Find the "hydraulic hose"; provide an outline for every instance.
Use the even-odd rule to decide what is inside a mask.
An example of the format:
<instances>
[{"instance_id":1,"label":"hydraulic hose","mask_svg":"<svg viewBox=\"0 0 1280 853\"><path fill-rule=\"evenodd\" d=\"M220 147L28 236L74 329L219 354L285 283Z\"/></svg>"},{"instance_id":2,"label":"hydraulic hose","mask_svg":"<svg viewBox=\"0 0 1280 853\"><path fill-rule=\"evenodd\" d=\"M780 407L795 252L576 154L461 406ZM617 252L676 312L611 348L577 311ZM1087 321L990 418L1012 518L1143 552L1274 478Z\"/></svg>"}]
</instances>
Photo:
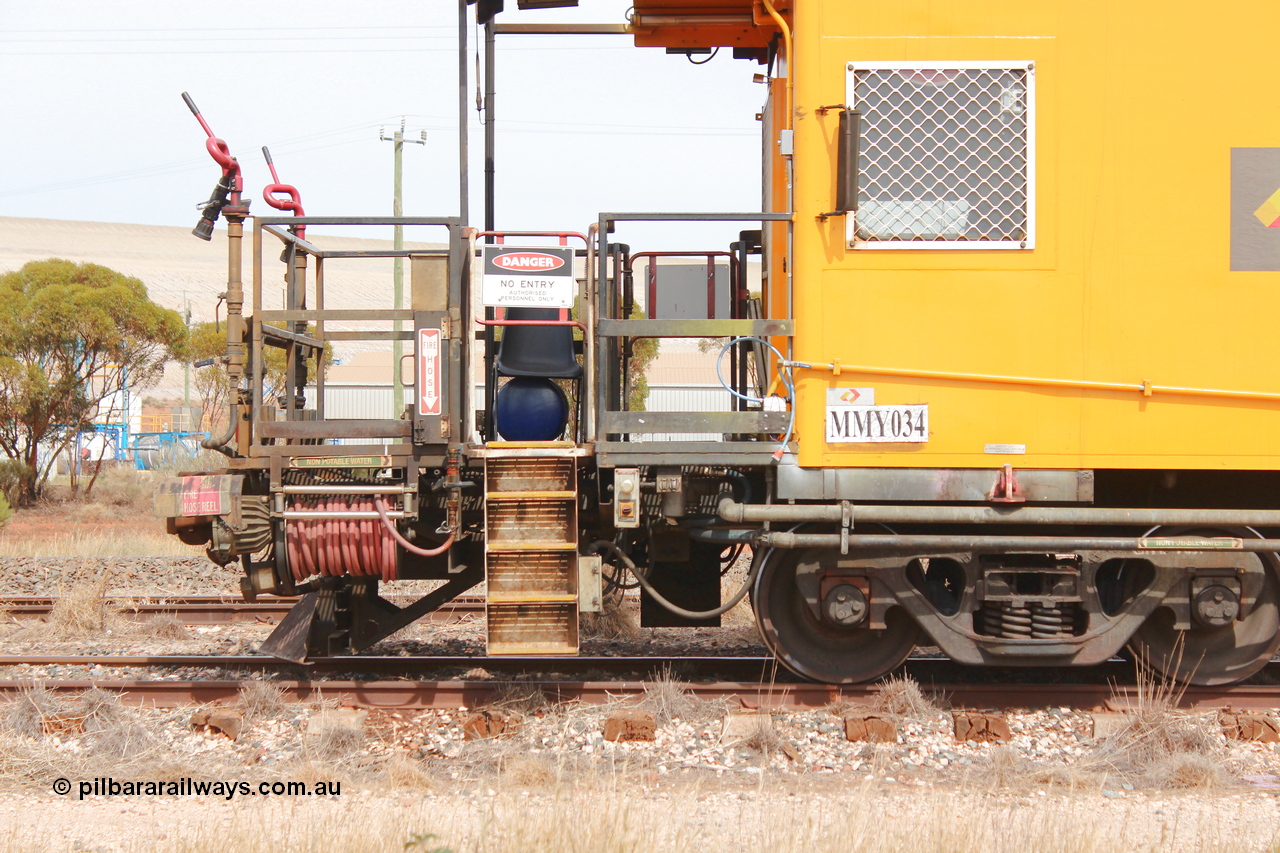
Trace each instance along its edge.
<instances>
[{"instance_id":1,"label":"hydraulic hose","mask_svg":"<svg viewBox=\"0 0 1280 853\"><path fill-rule=\"evenodd\" d=\"M378 499L373 503L383 524L398 544L408 552L422 556L437 556L443 554L451 547L455 540L455 536L452 532L443 544L433 549L425 549L414 545L402 536L388 517L385 503L382 499Z\"/></svg>"},{"instance_id":2,"label":"hydraulic hose","mask_svg":"<svg viewBox=\"0 0 1280 853\"><path fill-rule=\"evenodd\" d=\"M205 439L201 443L202 448L221 452L228 456L233 455L226 449L235 435L238 413L238 406L234 403L230 406L229 421L229 426L226 432L220 436L211 436Z\"/></svg>"},{"instance_id":3,"label":"hydraulic hose","mask_svg":"<svg viewBox=\"0 0 1280 853\"><path fill-rule=\"evenodd\" d=\"M751 565L745 582L728 603L712 610L704 611L693 611L682 608L669 601L654 589L647 579L625 552L612 542L605 540L598 540L590 545L592 551L607 549L620 559L631 572L645 592L663 607L678 616L688 619L705 619L717 617L727 612L737 605L747 594L753 586L764 560L766 549L758 549L754 551Z\"/></svg>"},{"instance_id":4,"label":"hydraulic hose","mask_svg":"<svg viewBox=\"0 0 1280 853\"><path fill-rule=\"evenodd\" d=\"M752 503L753 492L749 479L742 473L735 469L727 469L724 474L729 478L736 480L742 486L743 492L741 499L741 503L746 504Z\"/></svg>"},{"instance_id":5,"label":"hydraulic hose","mask_svg":"<svg viewBox=\"0 0 1280 853\"><path fill-rule=\"evenodd\" d=\"M761 532L758 528L744 529L722 529L698 527L691 527L686 530L690 538L700 541L712 543L736 544L749 542Z\"/></svg>"}]
</instances>

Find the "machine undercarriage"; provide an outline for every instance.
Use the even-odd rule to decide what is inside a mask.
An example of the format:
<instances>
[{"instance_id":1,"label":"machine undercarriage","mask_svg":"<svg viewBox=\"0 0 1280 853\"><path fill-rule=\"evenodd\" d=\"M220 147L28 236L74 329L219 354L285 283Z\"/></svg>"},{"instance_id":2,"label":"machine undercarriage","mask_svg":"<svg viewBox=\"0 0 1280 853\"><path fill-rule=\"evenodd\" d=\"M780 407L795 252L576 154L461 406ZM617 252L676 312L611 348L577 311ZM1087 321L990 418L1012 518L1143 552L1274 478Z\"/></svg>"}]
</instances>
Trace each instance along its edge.
<instances>
[{"instance_id":1,"label":"machine undercarriage","mask_svg":"<svg viewBox=\"0 0 1280 853\"><path fill-rule=\"evenodd\" d=\"M155 501L171 532L223 564L241 563L244 596L302 596L261 650L293 661L362 651L467 591L484 585L488 655L576 655L581 617L638 588L644 626L708 626L749 597L764 643L796 675L838 685L879 678L925 644L966 665L1084 666L1126 653L1177 681L1213 685L1246 679L1274 657L1280 636L1280 475L1246 453L1234 471L1174 427L1280 399L1269 392L952 370L883 365L850 342L864 301L901 291L860 289L883 272L923 273L959 292L952 269L929 270L918 248L981 250L965 257L1025 258L1030 276L1057 270L1056 261L1037 262L1026 221L1008 215L1006 240L967 236L969 203L954 199L872 198L858 227L864 116L852 105L881 103L862 91L879 79L934 95L972 80L1003 80L978 92L1012 152L1006 173L1024 181L1034 63L1001 63L990 68L838 63L848 102L813 108L822 136L838 209L799 220L792 191L795 142L789 78L772 79L766 108L765 203L750 213L604 213L584 233L477 230L458 217L307 217L293 187L272 183L266 200L289 216L249 217L236 160L201 119L222 175L195 233L207 239L222 215L229 235L225 370L233 396L221 432L204 443L227 458L224 466L166 482ZM327 411L325 348L347 342L396 346L395 383L413 397L356 418ZM644 353L655 341L692 343L714 357L714 405L650 407L642 398ZM409 265L408 302L340 309L326 303L326 269L364 258ZM706 252L634 250L615 233L635 222L717 223L737 240ZM333 250L306 228L420 228L437 241L428 249ZM1177 459L1210 460L1197 472L1124 468L1145 456L1102 428L1141 415ZM1075 419L1043 449L978 441L962 422L975 419L992 432L1041 429L1052 404ZM799 360L797 295L808 295L806 332L826 346L867 356L867 365ZM408 607L392 604L380 591L404 579L440 584ZM1128 452L1090 450L1118 466L1089 468L1081 436L1091 426ZM927 315L941 288L904 297L893 317ZM848 386L841 372L879 379L901 399L873 404L876 388ZM808 278L797 277L795 236L809 228ZM247 221L252 227L252 281L246 295L241 259ZM951 417L950 431L932 446L929 405ZM751 566L738 588L721 588L726 568L745 559ZM282 357L284 382L267 380L268 351ZM1005 208L1035 212L1026 192L1017 189ZM1157 391L1186 407L1147 412ZM775 38L756 47L771 62L778 60ZM783 21L777 14L751 22L753 32ZM827 318L826 304L857 307Z\"/></svg>"}]
</instances>

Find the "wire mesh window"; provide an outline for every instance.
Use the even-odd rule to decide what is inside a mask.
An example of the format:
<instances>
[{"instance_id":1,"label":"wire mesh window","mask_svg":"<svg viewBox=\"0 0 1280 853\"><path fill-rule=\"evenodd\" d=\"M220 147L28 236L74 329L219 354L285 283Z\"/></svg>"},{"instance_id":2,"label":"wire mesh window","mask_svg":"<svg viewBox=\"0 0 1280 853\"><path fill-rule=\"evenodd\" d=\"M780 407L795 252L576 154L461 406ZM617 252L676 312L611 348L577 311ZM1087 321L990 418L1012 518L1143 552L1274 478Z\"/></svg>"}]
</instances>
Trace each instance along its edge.
<instances>
[{"instance_id":1,"label":"wire mesh window","mask_svg":"<svg viewBox=\"0 0 1280 853\"><path fill-rule=\"evenodd\" d=\"M971 63L915 65L868 63L849 65L848 104L861 114L857 212L849 220L849 241L863 248L1033 248L1034 241L1034 64L1022 62L996 65Z\"/></svg>"}]
</instances>

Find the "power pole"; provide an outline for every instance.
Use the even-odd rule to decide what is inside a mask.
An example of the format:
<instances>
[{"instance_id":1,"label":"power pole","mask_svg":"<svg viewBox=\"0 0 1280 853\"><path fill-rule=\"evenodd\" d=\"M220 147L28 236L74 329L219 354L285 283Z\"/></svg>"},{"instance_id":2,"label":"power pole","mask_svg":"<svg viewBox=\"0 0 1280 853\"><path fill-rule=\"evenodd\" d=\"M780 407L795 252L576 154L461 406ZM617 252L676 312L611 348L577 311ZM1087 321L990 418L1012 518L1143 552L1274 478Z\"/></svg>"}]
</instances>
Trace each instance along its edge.
<instances>
[{"instance_id":1,"label":"power pole","mask_svg":"<svg viewBox=\"0 0 1280 853\"><path fill-rule=\"evenodd\" d=\"M421 131L419 139L404 139L405 121L403 117L399 129L390 137L380 127L380 141L393 141L394 162L393 217L403 216L402 193L402 155L404 142L426 145L426 130ZM403 342L397 337L393 343L393 409L395 418L404 412L404 396L401 375L401 362L403 355ZM393 289L394 307L397 311L403 308L403 259L397 255L394 259L393 274ZM398 251L403 249L403 226L396 224L394 228L394 239L393 248ZM393 322L393 330L398 335L402 330L402 321L396 318Z\"/></svg>"}]
</instances>

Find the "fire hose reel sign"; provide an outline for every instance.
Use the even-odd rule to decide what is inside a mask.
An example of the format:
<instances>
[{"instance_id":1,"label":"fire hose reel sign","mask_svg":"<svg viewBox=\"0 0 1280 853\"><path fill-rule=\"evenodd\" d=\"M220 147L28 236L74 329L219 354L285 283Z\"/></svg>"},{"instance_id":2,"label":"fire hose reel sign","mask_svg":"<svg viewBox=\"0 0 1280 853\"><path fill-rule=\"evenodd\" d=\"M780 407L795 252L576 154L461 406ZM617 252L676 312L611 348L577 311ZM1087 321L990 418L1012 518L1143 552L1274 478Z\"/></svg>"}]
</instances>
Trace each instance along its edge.
<instances>
[{"instance_id":1,"label":"fire hose reel sign","mask_svg":"<svg viewBox=\"0 0 1280 853\"><path fill-rule=\"evenodd\" d=\"M441 376L442 370L441 332L440 328L421 328L418 333L418 356L419 360L418 383L418 411L420 416L439 416L441 412L442 384Z\"/></svg>"},{"instance_id":2,"label":"fire hose reel sign","mask_svg":"<svg viewBox=\"0 0 1280 853\"><path fill-rule=\"evenodd\" d=\"M484 251L484 272L482 290L483 305L491 307L572 308L576 291L572 247L527 247L485 246Z\"/></svg>"}]
</instances>

